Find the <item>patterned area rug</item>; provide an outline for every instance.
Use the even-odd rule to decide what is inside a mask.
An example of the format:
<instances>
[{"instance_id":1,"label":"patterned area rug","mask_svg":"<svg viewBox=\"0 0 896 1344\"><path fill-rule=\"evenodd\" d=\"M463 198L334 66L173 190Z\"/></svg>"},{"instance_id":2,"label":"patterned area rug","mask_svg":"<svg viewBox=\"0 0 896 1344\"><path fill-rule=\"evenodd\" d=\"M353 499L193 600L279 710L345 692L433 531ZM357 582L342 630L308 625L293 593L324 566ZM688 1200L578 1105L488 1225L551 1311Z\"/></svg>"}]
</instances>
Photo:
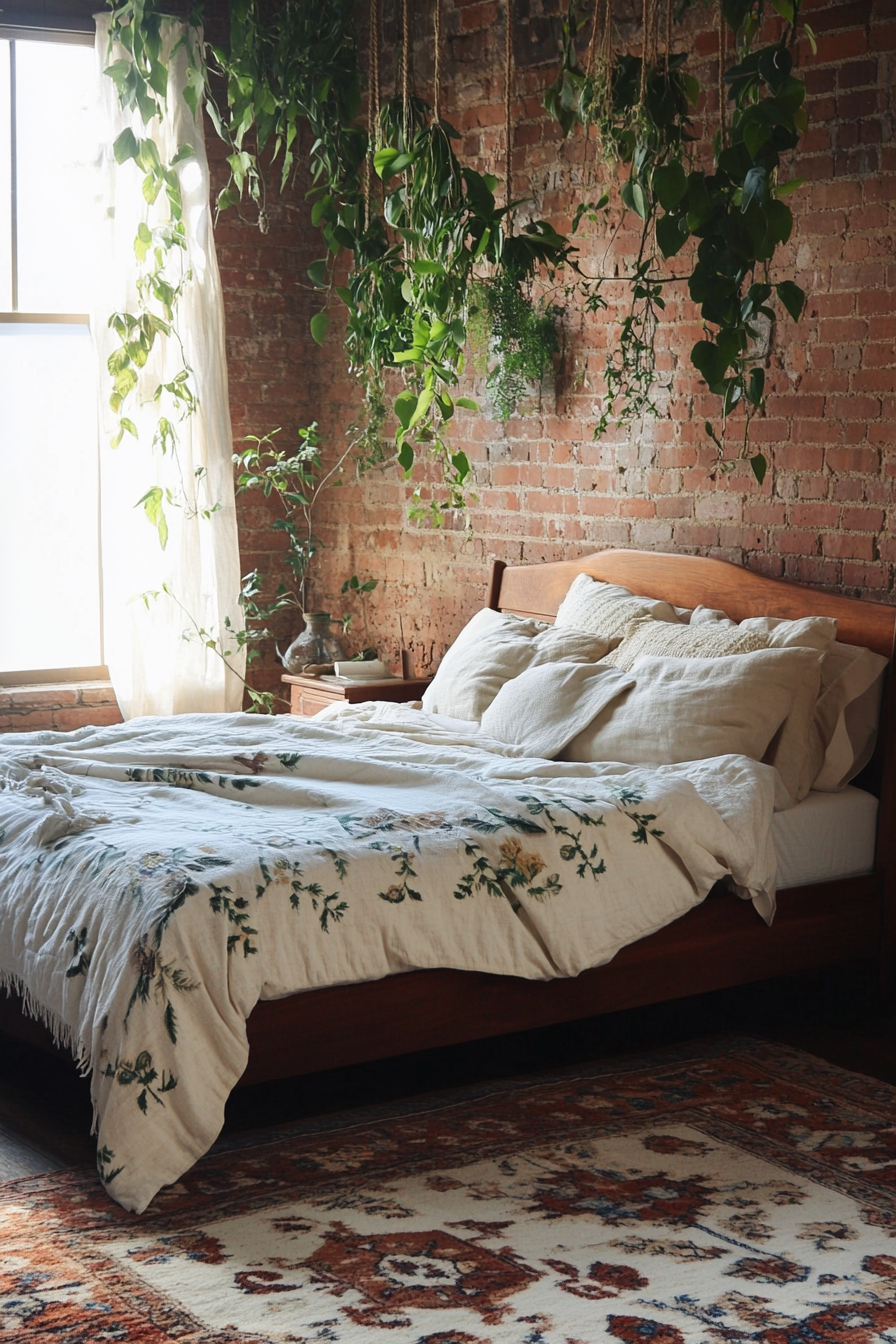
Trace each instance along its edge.
<instances>
[{"instance_id":1,"label":"patterned area rug","mask_svg":"<svg viewBox=\"0 0 896 1344\"><path fill-rule=\"evenodd\" d=\"M111 1204L92 1176L79 1169L0 1185L0 1340L5 1344L155 1344L223 1344L588 1344L601 1340L671 1344L692 1341L749 1341L764 1344L866 1344L896 1340L896 1090L788 1049L754 1041L729 1040L562 1074L475 1088L316 1121L217 1150L138 1218Z\"/></svg>"}]
</instances>

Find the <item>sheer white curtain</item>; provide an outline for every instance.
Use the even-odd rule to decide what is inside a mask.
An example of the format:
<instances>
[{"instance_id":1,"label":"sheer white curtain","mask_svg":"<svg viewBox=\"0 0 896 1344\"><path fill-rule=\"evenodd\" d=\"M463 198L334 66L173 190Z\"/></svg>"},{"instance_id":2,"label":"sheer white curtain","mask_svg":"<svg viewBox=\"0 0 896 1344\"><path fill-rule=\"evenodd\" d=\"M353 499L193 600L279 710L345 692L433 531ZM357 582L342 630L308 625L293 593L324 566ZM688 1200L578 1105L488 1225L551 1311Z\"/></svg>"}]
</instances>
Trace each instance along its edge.
<instances>
[{"instance_id":1,"label":"sheer white curtain","mask_svg":"<svg viewBox=\"0 0 896 1344\"><path fill-rule=\"evenodd\" d=\"M114 84L101 71L122 53L109 50L109 15L97 15L96 51L106 128L103 181L103 266L93 321L100 377L102 558L105 650L112 680L124 717L235 710L242 704L242 683L196 633L196 627L220 635L226 618L241 629L239 604L240 570L235 510L222 294L212 232L208 173L201 114L195 118L183 98L188 51L176 48L184 25L165 20L162 39L171 58L165 118L145 130L138 116L122 111ZM173 337L157 336L152 354L124 410L139 429L139 442L126 433L118 449L108 443L118 424L107 402L112 388L105 362L121 341L107 325L113 311L138 312L135 236L141 219L152 228L168 218L163 192L153 206L143 200L142 173L132 160L118 166L112 151L113 140L129 125L139 139L151 133L164 162L170 162L180 145L189 144L195 152L178 166L187 241L187 258L174 257L173 268L186 264L194 275L178 305L176 325L184 350ZM178 448L164 453L151 447L160 412L152 398L157 385L170 381L187 362L199 409L177 424ZM169 535L165 550L138 502L153 487L162 487ZM242 673L245 659L234 654L232 664Z\"/></svg>"}]
</instances>

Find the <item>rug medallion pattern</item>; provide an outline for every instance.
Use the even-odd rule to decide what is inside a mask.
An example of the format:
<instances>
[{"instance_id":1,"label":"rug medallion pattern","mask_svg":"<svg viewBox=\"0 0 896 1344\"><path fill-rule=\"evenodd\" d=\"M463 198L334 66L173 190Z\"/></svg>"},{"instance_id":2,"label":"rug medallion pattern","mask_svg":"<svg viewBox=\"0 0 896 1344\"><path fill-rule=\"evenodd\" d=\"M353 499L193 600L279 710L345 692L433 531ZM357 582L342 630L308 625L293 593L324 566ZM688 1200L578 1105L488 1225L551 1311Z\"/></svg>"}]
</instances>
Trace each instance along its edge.
<instances>
[{"instance_id":1,"label":"rug medallion pattern","mask_svg":"<svg viewBox=\"0 0 896 1344\"><path fill-rule=\"evenodd\" d=\"M608 1068L474 1089L308 1125L210 1154L138 1218L119 1209L80 1170L0 1185L0 1340L5 1344L152 1344L167 1339L197 1344L581 1344L602 1340L641 1344L742 1341L759 1344L883 1344L896 1340L896 1090L778 1046L739 1041L626 1061Z\"/></svg>"}]
</instances>

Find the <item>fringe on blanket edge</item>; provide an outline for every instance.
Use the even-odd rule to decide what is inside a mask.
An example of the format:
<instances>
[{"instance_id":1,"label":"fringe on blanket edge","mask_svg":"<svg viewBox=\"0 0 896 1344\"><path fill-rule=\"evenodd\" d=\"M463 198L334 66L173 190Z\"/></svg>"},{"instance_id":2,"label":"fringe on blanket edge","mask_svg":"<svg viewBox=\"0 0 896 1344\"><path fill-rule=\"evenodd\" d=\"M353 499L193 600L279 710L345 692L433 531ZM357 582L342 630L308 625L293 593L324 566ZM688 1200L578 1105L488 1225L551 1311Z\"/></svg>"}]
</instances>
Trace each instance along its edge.
<instances>
[{"instance_id":1,"label":"fringe on blanket edge","mask_svg":"<svg viewBox=\"0 0 896 1344\"><path fill-rule=\"evenodd\" d=\"M0 990L5 990L8 998L15 995L20 999L24 1012L49 1030L56 1046L69 1051L72 1055L81 1076L88 1076L92 1070L91 1047L56 1012L37 999L18 974L12 971L0 969Z\"/></svg>"}]
</instances>

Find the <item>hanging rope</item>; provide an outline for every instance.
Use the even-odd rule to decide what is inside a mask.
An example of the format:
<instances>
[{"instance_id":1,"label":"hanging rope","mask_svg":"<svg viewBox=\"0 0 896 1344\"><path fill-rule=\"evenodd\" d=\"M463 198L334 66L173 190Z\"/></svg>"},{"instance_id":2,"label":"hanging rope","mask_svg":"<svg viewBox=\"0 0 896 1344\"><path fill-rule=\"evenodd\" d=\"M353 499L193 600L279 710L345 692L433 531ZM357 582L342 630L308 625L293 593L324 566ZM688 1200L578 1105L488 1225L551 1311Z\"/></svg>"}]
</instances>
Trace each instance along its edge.
<instances>
[{"instance_id":1,"label":"hanging rope","mask_svg":"<svg viewBox=\"0 0 896 1344\"><path fill-rule=\"evenodd\" d=\"M719 8L719 20L718 49L719 53L718 88L720 127L720 147L724 149L727 142L726 105L724 82L724 77L726 38L725 22L721 2Z\"/></svg>"},{"instance_id":2,"label":"hanging rope","mask_svg":"<svg viewBox=\"0 0 896 1344\"><path fill-rule=\"evenodd\" d=\"M402 0L402 40L400 56L400 74L405 146L406 151L410 141L410 72L409 68L410 46L409 19L409 0Z\"/></svg>"},{"instance_id":3,"label":"hanging rope","mask_svg":"<svg viewBox=\"0 0 896 1344\"><path fill-rule=\"evenodd\" d=\"M436 124L440 122L441 46L441 0L434 0L434 88L433 111Z\"/></svg>"},{"instance_id":4,"label":"hanging rope","mask_svg":"<svg viewBox=\"0 0 896 1344\"><path fill-rule=\"evenodd\" d=\"M643 0L642 13L642 30L643 34L642 55L639 101L642 107L645 101L647 77L649 30L649 0Z\"/></svg>"},{"instance_id":5,"label":"hanging rope","mask_svg":"<svg viewBox=\"0 0 896 1344\"><path fill-rule=\"evenodd\" d=\"M593 75L596 49L596 42L601 0L595 0L590 35L586 65L586 75Z\"/></svg>"},{"instance_id":6,"label":"hanging rope","mask_svg":"<svg viewBox=\"0 0 896 1344\"><path fill-rule=\"evenodd\" d=\"M671 56L672 40L671 36L672 24L672 0L667 0L666 13L665 36L665 62L667 77L669 70L669 64Z\"/></svg>"},{"instance_id":7,"label":"hanging rope","mask_svg":"<svg viewBox=\"0 0 896 1344\"><path fill-rule=\"evenodd\" d=\"M513 19L513 0L505 0L506 13L504 81L505 89L505 134L506 156L506 204L509 208L512 198L512 139L511 94L513 67L512 23ZM509 234L510 226L509 212L505 219L505 229Z\"/></svg>"},{"instance_id":8,"label":"hanging rope","mask_svg":"<svg viewBox=\"0 0 896 1344\"><path fill-rule=\"evenodd\" d=\"M378 145L379 139L380 107L381 101L379 54L380 40L380 23L379 0L370 0L369 43L370 94L369 127L371 145Z\"/></svg>"},{"instance_id":9,"label":"hanging rope","mask_svg":"<svg viewBox=\"0 0 896 1344\"><path fill-rule=\"evenodd\" d=\"M373 157L378 147L379 135L380 88L379 81L379 7L378 0L370 0L369 16L368 111L368 153L365 167L364 190L365 219L368 226L372 217L371 202L373 185L372 166Z\"/></svg>"}]
</instances>

